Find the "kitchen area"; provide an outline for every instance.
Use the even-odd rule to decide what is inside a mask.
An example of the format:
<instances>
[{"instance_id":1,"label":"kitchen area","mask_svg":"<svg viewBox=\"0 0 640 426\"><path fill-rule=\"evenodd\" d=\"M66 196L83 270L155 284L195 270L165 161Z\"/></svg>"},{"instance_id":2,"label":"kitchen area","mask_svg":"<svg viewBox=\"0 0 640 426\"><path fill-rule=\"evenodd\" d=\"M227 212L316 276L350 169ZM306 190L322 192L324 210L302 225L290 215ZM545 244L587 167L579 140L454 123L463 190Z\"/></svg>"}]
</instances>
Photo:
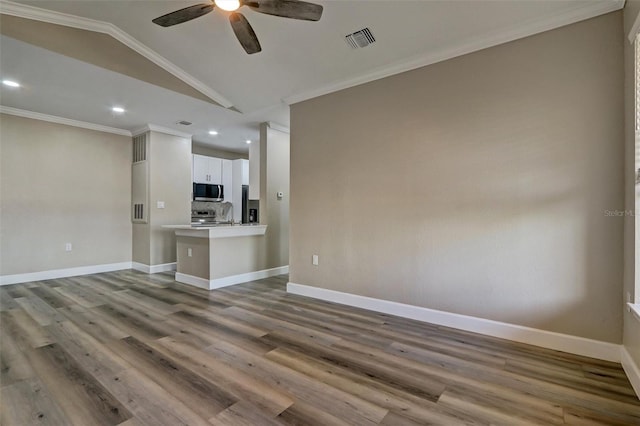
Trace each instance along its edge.
<instances>
[{"instance_id":1,"label":"kitchen area","mask_svg":"<svg viewBox=\"0 0 640 426\"><path fill-rule=\"evenodd\" d=\"M260 141L256 141L249 151L248 158L222 158L190 152L190 182L188 186L190 214L189 221L178 219L185 216L177 211L172 219L155 220L150 232L162 237L167 252L171 243L175 263L165 263L167 270L176 270L175 281L210 290L266 277L288 273L288 201L289 179L289 134L262 126ZM165 212L149 200L151 205L149 216L157 219ZM162 186L156 193L178 189ZM184 189L184 167L179 186Z\"/></svg>"},{"instance_id":2,"label":"kitchen area","mask_svg":"<svg viewBox=\"0 0 640 426\"><path fill-rule=\"evenodd\" d=\"M258 214L259 200L249 200L249 159L239 159L231 160L194 154L192 165L192 180L191 225L196 226L211 226L229 224L253 224L258 223Z\"/></svg>"}]
</instances>

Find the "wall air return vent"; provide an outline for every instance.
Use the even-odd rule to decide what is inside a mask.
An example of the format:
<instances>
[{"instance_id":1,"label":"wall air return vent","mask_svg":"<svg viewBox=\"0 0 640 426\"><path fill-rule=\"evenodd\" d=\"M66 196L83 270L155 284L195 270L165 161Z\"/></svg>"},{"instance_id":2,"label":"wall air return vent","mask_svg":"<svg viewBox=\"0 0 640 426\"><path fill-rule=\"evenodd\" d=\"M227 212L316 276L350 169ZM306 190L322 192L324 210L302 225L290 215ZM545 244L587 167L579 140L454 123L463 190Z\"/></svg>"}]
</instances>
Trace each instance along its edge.
<instances>
[{"instance_id":1,"label":"wall air return vent","mask_svg":"<svg viewBox=\"0 0 640 426\"><path fill-rule=\"evenodd\" d=\"M365 47L375 42L375 38L369 28L365 28L345 36L345 41L346 39L348 45L354 49L361 48Z\"/></svg>"},{"instance_id":2,"label":"wall air return vent","mask_svg":"<svg viewBox=\"0 0 640 426\"><path fill-rule=\"evenodd\" d=\"M144 204L139 203L141 204L134 204L133 207L134 207L133 212L133 220L136 221L141 221L145 219L144 212Z\"/></svg>"},{"instance_id":3,"label":"wall air return vent","mask_svg":"<svg viewBox=\"0 0 640 426\"><path fill-rule=\"evenodd\" d=\"M133 138L133 163L141 162L146 160L146 147L147 133L139 135Z\"/></svg>"}]
</instances>

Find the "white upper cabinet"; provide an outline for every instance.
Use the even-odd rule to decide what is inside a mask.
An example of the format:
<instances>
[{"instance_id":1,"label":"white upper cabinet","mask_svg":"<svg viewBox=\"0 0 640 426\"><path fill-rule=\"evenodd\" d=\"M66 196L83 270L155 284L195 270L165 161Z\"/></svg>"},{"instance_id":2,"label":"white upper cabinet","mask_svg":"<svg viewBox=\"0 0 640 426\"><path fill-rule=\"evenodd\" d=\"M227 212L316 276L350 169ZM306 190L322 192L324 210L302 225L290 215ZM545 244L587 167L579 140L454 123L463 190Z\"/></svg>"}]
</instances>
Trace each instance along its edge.
<instances>
[{"instance_id":1,"label":"white upper cabinet","mask_svg":"<svg viewBox=\"0 0 640 426\"><path fill-rule=\"evenodd\" d=\"M208 164L208 157L203 156L199 155L193 155L193 182L200 183L208 183L208 177L209 173Z\"/></svg>"},{"instance_id":2,"label":"white upper cabinet","mask_svg":"<svg viewBox=\"0 0 640 426\"><path fill-rule=\"evenodd\" d=\"M215 184L223 184L222 179L222 159L216 158L209 158L209 166L210 182L208 183Z\"/></svg>"},{"instance_id":3,"label":"white upper cabinet","mask_svg":"<svg viewBox=\"0 0 640 426\"><path fill-rule=\"evenodd\" d=\"M222 159L198 155L193 155L193 181L197 183L219 184L223 184L222 179Z\"/></svg>"},{"instance_id":4,"label":"white upper cabinet","mask_svg":"<svg viewBox=\"0 0 640 426\"><path fill-rule=\"evenodd\" d=\"M244 160L241 160L242 168L242 185L249 185L249 162L250 161L242 159Z\"/></svg>"},{"instance_id":5,"label":"white upper cabinet","mask_svg":"<svg viewBox=\"0 0 640 426\"><path fill-rule=\"evenodd\" d=\"M233 202L233 194L234 190L232 185L233 179L233 164L232 160L221 159L222 173L222 180L221 182L224 188L224 202Z\"/></svg>"}]
</instances>

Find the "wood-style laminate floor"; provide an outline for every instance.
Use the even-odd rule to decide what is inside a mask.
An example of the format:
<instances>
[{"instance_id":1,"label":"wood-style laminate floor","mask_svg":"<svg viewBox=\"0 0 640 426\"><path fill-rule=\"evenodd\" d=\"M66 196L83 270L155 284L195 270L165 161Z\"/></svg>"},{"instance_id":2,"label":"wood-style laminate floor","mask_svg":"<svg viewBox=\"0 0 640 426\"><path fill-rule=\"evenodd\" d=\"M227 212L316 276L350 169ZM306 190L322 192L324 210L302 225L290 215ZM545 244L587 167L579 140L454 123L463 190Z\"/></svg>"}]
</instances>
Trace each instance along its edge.
<instances>
[{"instance_id":1,"label":"wood-style laminate floor","mask_svg":"<svg viewBox=\"0 0 640 426\"><path fill-rule=\"evenodd\" d=\"M175 283L171 274L148 275L131 271L109 273L0 287L1 367L1 420L3 425L209 425L362 425L469 424L540 425L571 424L640 425L640 403L619 365L287 294L285 275L210 292Z\"/></svg>"}]
</instances>

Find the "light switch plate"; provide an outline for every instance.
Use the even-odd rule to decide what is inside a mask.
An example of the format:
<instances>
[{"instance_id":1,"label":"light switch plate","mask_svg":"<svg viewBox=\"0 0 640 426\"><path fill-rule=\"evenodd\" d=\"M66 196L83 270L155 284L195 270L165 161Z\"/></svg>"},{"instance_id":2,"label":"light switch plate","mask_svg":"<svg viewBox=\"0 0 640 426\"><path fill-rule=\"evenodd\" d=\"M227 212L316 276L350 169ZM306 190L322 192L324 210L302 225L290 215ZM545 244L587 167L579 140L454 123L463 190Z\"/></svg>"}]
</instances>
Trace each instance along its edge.
<instances>
[{"instance_id":1,"label":"light switch plate","mask_svg":"<svg viewBox=\"0 0 640 426\"><path fill-rule=\"evenodd\" d=\"M165 202L163 201L157 201L157 208L160 209L164 209L165 207Z\"/></svg>"},{"instance_id":2,"label":"light switch plate","mask_svg":"<svg viewBox=\"0 0 640 426\"><path fill-rule=\"evenodd\" d=\"M320 265L319 264L319 256L317 255L313 255L312 258L312 264L316 266Z\"/></svg>"}]
</instances>

